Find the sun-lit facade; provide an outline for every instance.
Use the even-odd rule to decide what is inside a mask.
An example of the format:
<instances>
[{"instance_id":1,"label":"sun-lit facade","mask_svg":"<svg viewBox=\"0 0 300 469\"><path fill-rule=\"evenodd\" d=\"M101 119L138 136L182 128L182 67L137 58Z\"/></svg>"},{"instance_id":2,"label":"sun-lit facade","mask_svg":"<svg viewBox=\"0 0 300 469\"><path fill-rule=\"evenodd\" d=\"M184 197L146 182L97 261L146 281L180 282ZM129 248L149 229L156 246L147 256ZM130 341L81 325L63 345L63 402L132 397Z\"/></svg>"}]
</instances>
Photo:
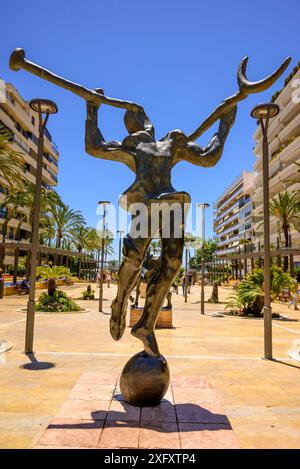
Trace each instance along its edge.
<instances>
[{"instance_id":1,"label":"sun-lit facade","mask_svg":"<svg viewBox=\"0 0 300 469\"><path fill-rule=\"evenodd\" d=\"M20 178L24 179L29 182L35 183L36 177L38 133L38 117L37 113L33 111L17 90L12 84L0 79L0 125L8 129L11 133L11 148L16 151L21 152L23 157L23 171L20 172ZM42 177L42 184L46 187L51 187L57 185L58 163L59 154L55 144L49 132L46 127L44 142L44 151ZM26 222L22 220L21 227L19 218L13 218L8 222L7 236L7 240L29 241L30 235L30 225ZM0 202L1 204L9 193L9 185L7 180L0 176ZM0 210L0 228L3 223L6 213L5 207ZM11 263L13 259L8 252L5 259L5 264ZM20 207L19 211L21 219L21 213L26 211L25 207ZM0 235L0 240L2 240L2 235Z\"/></svg>"},{"instance_id":2,"label":"sun-lit facade","mask_svg":"<svg viewBox=\"0 0 300 469\"><path fill-rule=\"evenodd\" d=\"M213 225L218 245L218 249L216 255L222 257L237 251L240 245L251 240L252 236L252 200L250 194L252 191L254 174L250 172L245 171L235 179L223 192L216 201L214 207L214 218Z\"/></svg>"},{"instance_id":3,"label":"sun-lit facade","mask_svg":"<svg viewBox=\"0 0 300 469\"><path fill-rule=\"evenodd\" d=\"M269 182L270 198L274 197L278 194L286 191L291 192L300 190L300 99L297 99L296 86L298 79L300 83L300 68L288 83L280 92L274 102L280 106L280 113L274 118L270 122L268 133L270 162L269 163ZM256 144L254 151L256 158L254 169L256 173L254 180L253 195L252 195L254 207L253 209L255 236L255 242L262 236L263 192L262 185L262 133L259 125L255 132L254 137ZM271 216L270 223L271 243L276 246L278 242L282 245L284 242L278 226L278 220ZM291 239L292 247L300 249L300 232L292 229L291 234Z\"/></svg>"}]
</instances>

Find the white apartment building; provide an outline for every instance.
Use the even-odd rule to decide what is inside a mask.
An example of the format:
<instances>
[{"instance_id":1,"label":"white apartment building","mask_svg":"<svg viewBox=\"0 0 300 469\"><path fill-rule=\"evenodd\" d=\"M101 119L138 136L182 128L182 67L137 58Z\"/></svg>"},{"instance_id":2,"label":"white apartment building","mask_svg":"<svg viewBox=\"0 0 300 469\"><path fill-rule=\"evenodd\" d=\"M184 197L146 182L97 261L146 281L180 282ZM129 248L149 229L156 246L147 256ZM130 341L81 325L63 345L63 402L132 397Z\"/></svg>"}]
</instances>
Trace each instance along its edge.
<instances>
[{"instance_id":1,"label":"white apartment building","mask_svg":"<svg viewBox=\"0 0 300 469\"><path fill-rule=\"evenodd\" d=\"M20 173L20 177L30 182L35 183L36 177L38 133L38 115L29 107L29 103L25 101L13 85L0 79L0 125L5 127L11 131L12 138L11 143L12 149L22 153L24 163L23 172ZM57 185L58 162L59 154L56 146L48 130L46 128L44 142L44 152L42 176L42 184L46 187ZM8 224L7 238L10 240L16 239L17 229L19 225L19 219L11 219ZM20 229L19 236L19 241L29 241L30 233L30 227L28 223L22 222ZM0 203L3 202L7 194L9 194L9 186L7 180L0 176ZM0 229L6 215L5 208L0 211ZM5 259L5 264L11 263L12 259L8 252ZM27 210L20 206L20 213ZM3 236L0 234L0 242Z\"/></svg>"},{"instance_id":2,"label":"white apartment building","mask_svg":"<svg viewBox=\"0 0 300 469\"><path fill-rule=\"evenodd\" d=\"M252 203L251 194L253 187L254 173L243 171L223 192L216 201L214 207L214 216L213 225L218 245L218 249L215 254L221 257L237 251L239 247L246 242L251 240L253 227L252 224Z\"/></svg>"},{"instance_id":3,"label":"white apartment building","mask_svg":"<svg viewBox=\"0 0 300 469\"><path fill-rule=\"evenodd\" d=\"M280 113L270 121L268 134L270 158L269 167L269 178L270 198L272 198L281 192L288 191L290 192L300 190L300 167L294 163L300 164L300 102L297 103L295 97L295 80L300 80L300 68L294 75L289 77L289 81L283 89L278 93L274 102L280 106ZM254 134L254 138L256 142L254 153L257 158L254 167L256 174L254 178L254 184L252 197L254 206L253 210L255 235L254 240L257 240L262 234L263 193L262 184L262 133L259 125ZM271 242L275 247L280 236L278 228L278 221L272 216L270 220ZM299 231L293 230L291 234L292 247L300 249L300 235ZM284 239L282 239L282 246L284 243Z\"/></svg>"}]
</instances>

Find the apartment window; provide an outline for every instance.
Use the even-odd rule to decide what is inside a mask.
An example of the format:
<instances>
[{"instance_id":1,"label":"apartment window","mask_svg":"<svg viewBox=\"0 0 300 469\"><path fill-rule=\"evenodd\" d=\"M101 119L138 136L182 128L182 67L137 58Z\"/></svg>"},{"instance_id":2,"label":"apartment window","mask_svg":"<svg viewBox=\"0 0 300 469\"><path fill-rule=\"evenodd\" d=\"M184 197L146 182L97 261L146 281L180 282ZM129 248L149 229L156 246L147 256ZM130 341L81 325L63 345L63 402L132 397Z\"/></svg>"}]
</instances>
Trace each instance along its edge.
<instances>
[{"instance_id":1,"label":"apartment window","mask_svg":"<svg viewBox=\"0 0 300 469\"><path fill-rule=\"evenodd\" d=\"M52 137L48 129L46 128L48 127L45 127L44 132L45 136L47 137L50 142L52 142Z\"/></svg>"},{"instance_id":2,"label":"apartment window","mask_svg":"<svg viewBox=\"0 0 300 469\"><path fill-rule=\"evenodd\" d=\"M32 125L35 125L35 117L33 116L31 116L31 121Z\"/></svg>"},{"instance_id":3,"label":"apartment window","mask_svg":"<svg viewBox=\"0 0 300 469\"><path fill-rule=\"evenodd\" d=\"M7 215L7 208L5 207L1 207L0 210L0 217L1 219L5 219Z\"/></svg>"},{"instance_id":4,"label":"apartment window","mask_svg":"<svg viewBox=\"0 0 300 469\"><path fill-rule=\"evenodd\" d=\"M14 230L11 226L9 229L8 236L9 239L13 239L14 237Z\"/></svg>"},{"instance_id":5,"label":"apartment window","mask_svg":"<svg viewBox=\"0 0 300 469\"><path fill-rule=\"evenodd\" d=\"M14 105L15 105L15 99L12 94L7 92L6 95L9 101Z\"/></svg>"}]
</instances>

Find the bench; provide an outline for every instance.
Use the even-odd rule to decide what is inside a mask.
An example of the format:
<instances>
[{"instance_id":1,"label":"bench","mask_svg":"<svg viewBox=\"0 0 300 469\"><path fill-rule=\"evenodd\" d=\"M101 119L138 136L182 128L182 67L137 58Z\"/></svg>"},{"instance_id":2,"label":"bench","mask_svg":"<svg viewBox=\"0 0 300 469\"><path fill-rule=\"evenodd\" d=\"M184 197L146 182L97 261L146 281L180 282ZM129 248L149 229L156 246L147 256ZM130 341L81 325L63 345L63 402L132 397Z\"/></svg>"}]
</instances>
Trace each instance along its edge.
<instances>
[{"instance_id":1,"label":"bench","mask_svg":"<svg viewBox=\"0 0 300 469\"><path fill-rule=\"evenodd\" d=\"M66 278L65 280L65 284L68 286L75 284L74 283L70 278Z\"/></svg>"},{"instance_id":2,"label":"bench","mask_svg":"<svg viewBox=\"0 0 300 469\"><path fill-rule=\"evenodd\" d=\"M286 291L288 290L284 291L280 294L279 293L278 299L285 302L289 301L291 298L291 296L290 291Z\"/></svg>"},{"instance_id":3,"label":"bench","mask_svg":"<svg viewBox=\"0 0 300 469\"><path fill-rule=\"evenodd\" d=\"M22 293L28 294L29 293L28 288L22 287L22 285L21 284L17 284L17 293L21 295L22 295Z\"/></svg>"}]
</instances>

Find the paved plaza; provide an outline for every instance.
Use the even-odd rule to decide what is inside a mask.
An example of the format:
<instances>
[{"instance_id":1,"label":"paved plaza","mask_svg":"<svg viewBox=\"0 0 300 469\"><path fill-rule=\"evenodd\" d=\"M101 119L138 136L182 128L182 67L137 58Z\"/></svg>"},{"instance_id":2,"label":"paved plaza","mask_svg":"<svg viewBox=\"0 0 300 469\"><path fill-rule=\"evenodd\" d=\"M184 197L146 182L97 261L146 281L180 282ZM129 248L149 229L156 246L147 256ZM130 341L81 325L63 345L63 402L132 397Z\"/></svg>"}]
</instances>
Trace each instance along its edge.
<instances>
[{"instance_id":1,"label":"paved plaza","mask_svg":"<svg viewBox=\"0 0 300 469\"><path fill-rule=\"evenodd\" d=\"M189 395L178 392L177 405L202 403L204 408L206 388L198 383L206 382L215 394L215 399L232 428L235 436L230 444L245 448L300 448L300 363L289 358L288 353L294 342L300 339L300 312L289 310L285 304L274 304L274 310L290 317L290 321L273 320L274 361L263 361L263 320L212 315L223 311L225 298L233 291L220 287L220 304L206 304L206 315L200 316L200 287L193 287L186 305L181 294L173 296L173 329L158 330L157 335L161 351L168 359L172 381L171 391L178 387L193 389ZM0 448L31 448L41 444L42 439L59 414L68 408L68 403L82 382L89 384L93 376L102 381L105 376L112 380L115 389L116 380L128 358L141 349L141 343L131 336L128 327L122 340L117 343L111 339L108 326L110 300L115 296L116 288L113 284L109 289L104 287L104 310L106 314L98 313L98 301L77 301L88 311L80 313L51 314L37 313L36 317L34 351L36 363L31 363L30 359L22 353L24 345L26 297L14 295L0 300L0 340L6 340L13 348L0 356ZM139 417L139 431L145 435L150 432L149 440L156 446L159 436L169 439L165 445L171 447L186 447L194 442L198 431L177 433L164 432L164 426L160 422L151 432ZM98 437L103 439L101 444L111 448L115 426L109 426L105 432L95 418L94 424ZM98 398L121 408L120 420L124 419L125 411L119 400L105 397L106 388ZM77 299L86 285L79 284L65 288L70 296ZM174 393L166 396L166 401L172 401ZM210 297L211 289L206 287L206 298ZM137 428L131 421L125 428ZM84 406L85 417L89 407ZM211 411L215 415L221 412Z\"/></svg>"}]
</instances>

